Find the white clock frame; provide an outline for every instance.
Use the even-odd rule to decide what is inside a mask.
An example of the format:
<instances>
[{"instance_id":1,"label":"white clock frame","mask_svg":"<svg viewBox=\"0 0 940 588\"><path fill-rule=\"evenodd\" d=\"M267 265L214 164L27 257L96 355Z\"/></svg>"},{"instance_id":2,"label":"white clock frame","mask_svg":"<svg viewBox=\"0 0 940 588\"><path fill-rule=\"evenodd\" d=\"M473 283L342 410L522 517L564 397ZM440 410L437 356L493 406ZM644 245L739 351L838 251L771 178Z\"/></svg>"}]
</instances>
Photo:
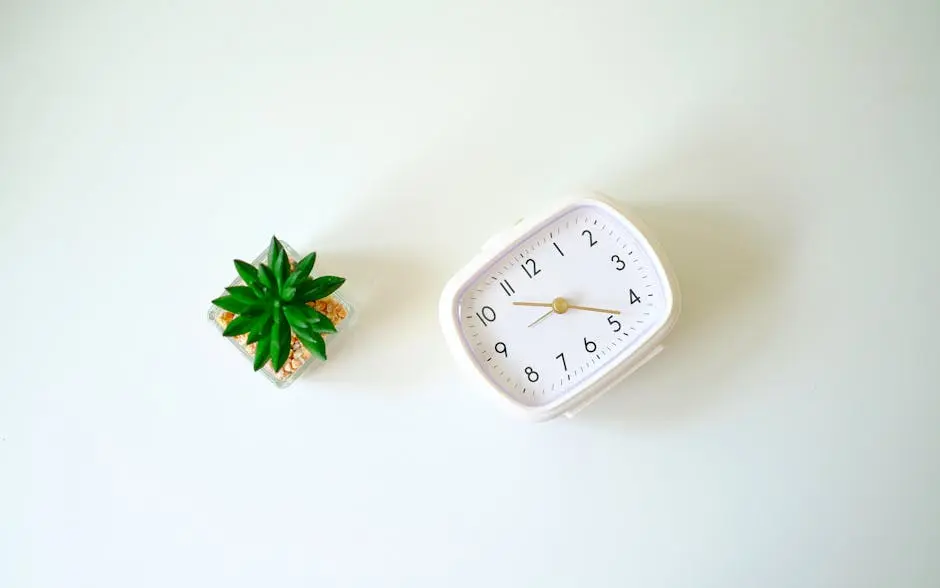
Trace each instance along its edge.
<instances>
[{"instance_id":1,"label":"white clock frame","mask_svg":"<svg viewBox=\"0 0 940 588\"><path fill-rule=\"evenodd\" d=\"M635 214L625 212L622 205L615 205L608 198L597 195L579 195L564 200L534 216L520 220L515 226L490 238L478 254L449 280L443 289L439 305L439 318L448 348L462 369L489 389L502 405L515 415L534 422L550 420L563 414L571 417L624 379L662 350L662 342L677 321L680 311L680 297L677 281L661 249ZM637 240L649 253L654 268L659 274L665 300L666 317L658 328L644 334L631 352L625 353L600 370L581 385L579 391L542 406L526 406L510 397L489 378L480 364L475 360L467 342L461 334L459 304L464 289L481 277L485 270L515 247L517 243L526 239L572 209L586 205L601 209L628 226Z\"/></svg>"}]
</instances>

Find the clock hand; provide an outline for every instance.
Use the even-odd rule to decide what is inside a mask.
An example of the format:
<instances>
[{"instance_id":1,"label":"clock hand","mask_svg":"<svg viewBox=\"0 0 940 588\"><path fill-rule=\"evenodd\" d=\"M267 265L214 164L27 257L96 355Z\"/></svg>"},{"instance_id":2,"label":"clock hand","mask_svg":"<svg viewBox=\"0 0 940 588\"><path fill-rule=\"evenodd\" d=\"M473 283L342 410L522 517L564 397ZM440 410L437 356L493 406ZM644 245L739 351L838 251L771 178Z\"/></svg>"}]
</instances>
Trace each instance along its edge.
<instances>
[{"instance_id":1,"label":"clock hand","mask_svg":"<svg viewBox=\"0 0 940 588\"><path fill-rule=\"evenodd\" d=\"M540 307L552 307L552 302L547 303L535 302L512 302L513 305L521 306Z\"/></svg>"},{"instance_id":2,"label":"clock hand","mask_svg":"<svg viewBox=\"0 0 940 588\"><path fill-rule=\"evenodd\" d=\"M618 310L592 307L569 304L564 298L559 297L549 303L533 302L513 302L513 305L521 306L540 307L545 307L552 308L554 312L561 314L565 313L568 309L573 309L617 315L622 313Z\"/></svg>"},{"instance_id":3,"label":"clock hand","mask_svg":"<svg viewBox=\"0 0 940 588\"><path fill-rule=\"evenodd\" d=\"M553 310L549 310L549 311L530 324L529 323L528 327L532 327L536 325L546 319L550 316L556 311Z\"/></svg>"},{"instance_id":4,"label":"clock hand","mask_svg":"<svg viewBox=\"0 0 940 588\"><path fill-rule=\"evenodd\" d=\"M569 305L568 308L581 310L594 312L598 312L608 314L618 315L621 313L619 310L590 307L574 305Z\"/></svg>"}]
</instances>

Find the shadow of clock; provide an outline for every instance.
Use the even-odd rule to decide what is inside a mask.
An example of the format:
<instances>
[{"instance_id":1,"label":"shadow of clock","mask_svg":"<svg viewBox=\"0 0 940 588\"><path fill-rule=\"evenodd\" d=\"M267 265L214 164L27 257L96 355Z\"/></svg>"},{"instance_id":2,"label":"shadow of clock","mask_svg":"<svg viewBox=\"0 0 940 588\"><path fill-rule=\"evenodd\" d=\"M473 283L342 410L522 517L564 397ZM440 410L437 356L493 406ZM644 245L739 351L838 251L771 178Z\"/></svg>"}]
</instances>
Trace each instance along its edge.
<instances>
[{"instance_id":1,"label":"shadow of clock","mask_svg":"<svg viewBox=\"0 0 940 588\"><path fill-rule=\"evenodd\" d=\"M681 204L632 206L633 211L646 223L663 250L676 274L682 299L681 315L671 334L664 341L665 351L588 406L574 421L615 421L633 426L659 426L690 418L698 418L719 406L733 387L729 384L736 371L759 347L760 341L784 316L785 303L774 292L780 278L784 247L757 219L727 205Z\"/></svg>"}]
</instances>

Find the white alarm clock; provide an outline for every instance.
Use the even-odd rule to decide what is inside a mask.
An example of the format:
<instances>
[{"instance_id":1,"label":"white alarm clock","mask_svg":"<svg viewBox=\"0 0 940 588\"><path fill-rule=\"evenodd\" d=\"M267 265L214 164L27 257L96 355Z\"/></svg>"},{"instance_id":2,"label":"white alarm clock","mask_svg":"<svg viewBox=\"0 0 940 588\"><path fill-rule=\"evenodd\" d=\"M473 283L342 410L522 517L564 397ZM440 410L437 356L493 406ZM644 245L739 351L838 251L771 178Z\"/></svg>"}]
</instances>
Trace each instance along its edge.
<instances>
[{"instance_id":1,"label":"white alarm clock","mask_svg":"<svg viewBox=\"0 0 940 588\"><path fill-rule=\"evenodd\" d=\"M679 296L676 282L662 254L641 229L638 221L599 197L578 197L516 224L512 229L489 240L480 254L454 276L445 287L440 302L440 320L450 350L459 362L502 404L523 417L540 422L564 414L571 416L662 350L661 343L679 316Z\"/></svg>"}]
</instances>

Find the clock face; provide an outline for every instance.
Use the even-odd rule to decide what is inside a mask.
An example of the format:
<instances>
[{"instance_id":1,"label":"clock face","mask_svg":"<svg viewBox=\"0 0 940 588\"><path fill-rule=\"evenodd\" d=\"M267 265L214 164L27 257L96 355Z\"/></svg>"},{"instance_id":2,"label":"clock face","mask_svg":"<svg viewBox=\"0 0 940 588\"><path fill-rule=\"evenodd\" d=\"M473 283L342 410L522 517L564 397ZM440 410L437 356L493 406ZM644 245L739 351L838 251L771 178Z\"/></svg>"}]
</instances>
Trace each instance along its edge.
<instances>
[{"instance_id":1,"label":"clock face","mask_svg":"<svg viewBox=\"0 0 940 588\"><path fill-rule=\"evenodd\" d=\"M620 215L602 206L584 204L568 209L534 229L477 274L457 295L458 328L465 346L484 375L511 400L528 407L544 407L576 395L626 359L667 322L671 308L671 292L661 264L645 238Z\"/></svg>"}]
</instances>

